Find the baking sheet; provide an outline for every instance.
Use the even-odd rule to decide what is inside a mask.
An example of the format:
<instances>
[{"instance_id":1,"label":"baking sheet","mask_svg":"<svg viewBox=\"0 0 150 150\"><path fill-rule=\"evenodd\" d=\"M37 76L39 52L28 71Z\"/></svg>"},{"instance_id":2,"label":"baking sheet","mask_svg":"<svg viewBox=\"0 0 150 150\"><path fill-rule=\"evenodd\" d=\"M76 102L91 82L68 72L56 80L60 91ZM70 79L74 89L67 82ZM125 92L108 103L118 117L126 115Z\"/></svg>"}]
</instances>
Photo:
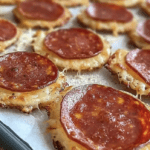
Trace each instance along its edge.
<instances>
[{"instance_id":1,"label":"baking sheet","mask_svg":"<svg viewBox=\"0 0 150 150\"><path fill-rule=\"evenodd\" d=\"M0 120L2 121L18 134L22 139L29 143L30 146L35 150L54 150L50 136L50 134L46 133L47 123L48 117L45 111L36 110L31 114L24 114L17 110L5 109L1 109L0 107ZM135 92L123 85L119 83L119 82L115 76L112 76L110 72L104 68L100 69L98 69L91 72L83 72L79 73L75 72L64 72L67 77L67 82L71 85L76 86L91 83L96 83L105 85L110 86L114 88L127 91L136 94ZM126 49L130 50L135 48L134 46L130 45L128 37L125 35L120 35L117 37L113 37L111 34L102 32L97 32L102 35L108 40L112 47L112 53L116 51L116 50L120 48L122 49ZM14 50L23 51L31 51L31 49L30 44L32 40L32 35L36 32L32 30L24 30L23 34L17 43L6 50L5 53L7 53ZM14 17L12 13L14 6L0 6L0 17L3 18L7 19L15 23ZM73 14L73 18L63 27L61 28L80 27L76 19L77 14L85 7L81 6L83 7L70 8L71 13ZM138 21L142 21L144 19L148 18L148 16L142 12L139 8L133 8L135 9L130 9L133 13ZM147 103L149 99L150 98L147 98Z\"/></svg>"}]
</instances>

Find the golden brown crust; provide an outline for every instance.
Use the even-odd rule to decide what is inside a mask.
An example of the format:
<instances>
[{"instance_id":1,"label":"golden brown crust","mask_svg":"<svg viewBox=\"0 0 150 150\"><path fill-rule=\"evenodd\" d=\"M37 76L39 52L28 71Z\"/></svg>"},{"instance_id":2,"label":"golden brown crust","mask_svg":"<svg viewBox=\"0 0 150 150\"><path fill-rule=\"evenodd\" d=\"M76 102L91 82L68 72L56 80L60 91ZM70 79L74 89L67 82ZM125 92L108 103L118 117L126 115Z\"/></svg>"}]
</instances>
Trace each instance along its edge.
<instances>
[{"instance_id":1,"label":"golden brown crust","mask_svg":"<svg viewBox=\"0 0 150 150\"><path fill-rule=\"evenodd\" d=\"M150 15L150 6L147 5L146 2L144 2L141 4L141 8L149 15Z\"/></svg>"},{"instance_id":2,"label":"golden brown crust","mask_svg":"<svg viewBox=\"0 0 150 150\"><path fill-rule=\"evenodd\" d=\"M6 41L0 41L0 52L4 51L5 49L6 48L10 46L17 41L21 34L21 29L20 29L16 27L17 29L17 34L15 35L16 36L11 39ZM4 20L6 19L1 19L0 17L0 20ZM9 23L13 24L15 26L12 22ZM6 20L6 21L10 22L7 20Z\"/></svg>"},{"instance_id":3,"label":"golden brown crust","mask_svg":"<svg viewBox=\"0 0 150 150\"><path fill-rule=\"evenodd\" d=\"M117 75L120 82L122 82L129 87L137 92L137 94L144 95L150 95L150 87L139 75L128 66L125 62L125 58L128 52L129 51L123 50L117 50L109 59L107 65L106 63L106 68L111 72Z\"/></svg>"},{"instance_id":4,"label":"golden brown crust","mask_svg":"<svg viewBox=\"0 0 150 150\"><path fill-rule=\"evenodd\" d=\"M50 132L54 145L55 148L59 150L89 150L78 143L74 141L69 138L68 137L61 124L60 119L60 108L62 99L64 95L69 92L72 88L73 87L69 87L65 89L61 94L59 98L59 101L52 106L54 107L49 107L47 111L50 113L49 119L50 118L48 122L49 124L48 131ZM147 145L140 150L150 150L150 145ZM134 96L126 92L122 91L122 92L134 97ZM147 108L148 109L150 110L150 107L147 105L143 103Z\"/></svg>"},{"instance_id":5,"label":"golden brown crust","mask_svg":"<svg viewBox=\"0 0 150 150\"><path fill-rule=\"evenodd\" d=\"M0 88L0 106L5 108L9 107L11 108L15 108L20 110L23 112L29 113L30 112L34 109L41 107L46 107L44 106L50 105L55 101L57 101L57 98L61 89L62 89L65 82L65 77L61 72L59 76L59 77L56 82L42 89L29 92L14 92L9 90L3 89L5 88Z\"/></svg>"},{"instance_id":6,"label":"golden brown crust","mask_svg":"<svg viewBox=\"0 0 150 150\"><path fill-rule=\"evenodd\" d=\"M108 22L98 21L91 18L86 14L85 9L82 13L77 16L79 22L80 22L86 26L87 26L95 30L101 30L112 31L113 33L113 35L117 36L119 32L120 33L123 33L128 32L132 30L136 27L136 23L137 23L135 19L134 19L130 22L126 23L114 22L116 21Z\"/></svg>"},{"instance_id":7,"label":"golden brown crust","mask_svg":"<svg viewBox=\"0 0 150 150\"><path fill-rule=\"evenodd\" d=\"M21 14L18 11L16 7L13 11L14 14L17 19L19 20L20 24L21 27L32 28L40 27L41 28L46 28L48 29L64 25L66 23L67 23L72 16L70 12L67 8L64 8L65 11L63 16L57 20L55 21L49 21L39 20L35 20L29 19L25 17Z\"/></svg>"},{"instance_id":8,"label":"golden brown crust","mask_svg":"<svg viewBox=\"0 0 150 150\"><path fill-rule=\"evenodd\" d=\"M67 7L71 7L81 5L86 5L86 7L89 3L89 0L52 0L55 2Z\"/></svg>"},{"instance_id":9,"label":"golden brown crust","mask_svg":"<svg viewBox=\"0 0 150 150\"><path fill-rule=\"evenodd\" d=\"M146 0L118 0L114 1L110 0L94 0L92 1L99 2L112 3L118 5L120 5L126 7L132 7L137 6L145 1Z\"/></svg>"},{"instance_id":10,"label":"golden brown crust","mask_svg":"<svg viewBox=\"0 0 150 150\"><path fill-rule=\"evenodd\" d=\"M0 4L3 5L10 5L17 4L19 2L25 1L23 0L0 0Z\"/></svg>"},{"instance_id":11,"label":"golden brown crust","mask_svg":"<svg viewBox=\"0 0 150 150\"><path fill-rule=\"evenodd\" d=\"M143 38L139 35L138 34L136 31L136 30L129 32L128 36L129 36L131 40L137 47L142 48L149 47L150 45L150 43L148 43L143 39L145 38Z\"/></svg>"},{"instance_id":12,"label":"golden brown crust","mask_svg":"<svg viewBox=\"0 0 150 150\"><path fill-rule=\"evenodd\" d=\"M60 57L52 52L48 50L47 49L43 44L44 38L46 37L46 33L41 31L40 31L36 33L36 36L33 43L33 48L35 52L41 55L48 57L51 61L55 63L55 65L61 68L65 68L67 70L74 70L78 71L85 70L92 70L96 68L101 68L107 61L110 55L110 46L101 36L104 46L104 47L100 54L91 58L83 59L64 59Z\"/></svg>"}]
</instances>

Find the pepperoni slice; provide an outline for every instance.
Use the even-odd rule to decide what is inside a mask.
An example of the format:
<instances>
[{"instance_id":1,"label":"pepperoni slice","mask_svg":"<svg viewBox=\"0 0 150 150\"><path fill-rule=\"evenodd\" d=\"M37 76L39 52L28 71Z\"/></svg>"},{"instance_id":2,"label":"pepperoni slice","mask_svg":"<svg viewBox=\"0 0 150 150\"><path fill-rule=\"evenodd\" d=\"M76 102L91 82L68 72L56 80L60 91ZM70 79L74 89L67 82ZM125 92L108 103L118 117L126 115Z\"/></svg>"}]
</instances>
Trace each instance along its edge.
<instances>
[{"instance_id":1,"label":"pepperoni slice","mask_svg":"<svg viewBox=\"0 0 150 150\"><path fill-rule=\"evenodd\" d=\"M61 17L64 13L64 8L60 5L56 3L50 2L52 1L42 0L30 0L32 1L27 1L23 2L18 5L18 11L24 16L30 19L43 20L54 21Z\"/></svg>"},{"instance_id":2,"label":"pepperoni slice","mask_svg":"<svg viewBox=\"0 0 150 150\"><path fill-rule=\"evenodd\" d=\"M15 38L15 36L17 33L17 29L14 25L9 22L5 20L0 20L0 41L6 41L12 39L14 36Z\"/></svg>"},{"instance_id":3,"label":"pepperoni slice","mask_svg":"<svg viewBox=\"0 0 150 150\"><path fill-rule=\"evenodd\" d=\"M137 32L141 37L145 39L146 42L150 43L150 19L148 20L147 20L138 24L137 31Z\"/></svg>"},{"instance_id":4,"label":"pepperoni slice","mask_svg":"<svg viewBox=\"0 0 150 150\"><path fill-rule=\"evenodd\" d=\"M65 59L76 59L89 58L98 55L103 48L103 44L99 36L95 34L88 30L80 28L73 28L71 29L64 29L49 33L46 37L44 41L44 43L47 49L53 52L59 56Z\"/></svg>"},{"instance_id":5,"label":"pepperoni slice","mask_svg":"<svg viewBox=\"0 0 150 150\"><path fill-rule=\"evenodd\" d=\"M92 3L86 10L86 14L90 17L95 20L106 21L111 21L124 22L124 23L132 21L133 17L132 13L131 13L124 7L112 4L104 3Z\"/></svg>"},{"instance_id":6,"label":"pepperoni slice","mask_svg":"<svg viewBox=\"0 0 150 150\"><path fill-rule=\"evenodd\" d=\"M24 92L36 90L43 88L55 82L58 76L58 70L54 64L49 60L46 58L35 53L23 52L17 52L13 53L10 53L6 55L0 57L0 87L13 91L22 92Z\"/></svg>"},{"instance_id":7,"label":"pepperoni slice","mask_svg":"<svg viewBox=\"0 0 150 150\"><path fill-rule=\"evenodd\" d=\"M63 127L69 138L79 143L88 149L97 150L130 150L136 147L141 146L141 144L146 143L150 138L150 113L147 109L143 104L133 97L122 92L109 87L102 86L94 84L96 85L86 85L75 88L68 93L66 95L63 99L61 106L61 123Z\"/></svg>"},{"instance_id":8,"label":"pepperoni slice","mask_svg":"<svg viewBox=\"0 0 150 150\"><path fill-rule=\"evenodd\" d=\"M150 85L150 50L143 50L135 49L137 50L133 50L127 54L126 58L126 62L128 66L129 66L141 76L146 82L147 83Z\"/></svg>"}]
</instances>

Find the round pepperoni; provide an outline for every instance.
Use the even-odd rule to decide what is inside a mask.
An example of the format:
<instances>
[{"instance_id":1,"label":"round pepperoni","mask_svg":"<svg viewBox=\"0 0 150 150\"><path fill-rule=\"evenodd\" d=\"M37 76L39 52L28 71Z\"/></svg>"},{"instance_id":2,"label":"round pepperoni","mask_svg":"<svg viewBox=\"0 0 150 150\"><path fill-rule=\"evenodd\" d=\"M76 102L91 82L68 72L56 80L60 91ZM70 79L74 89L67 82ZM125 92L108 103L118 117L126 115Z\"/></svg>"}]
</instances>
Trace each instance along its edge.
<instances>
[{"instance_id":1,"label":"round pepperoni","mask_svg":"<svg viewBox=\"0 0 150 150\"><path fill-rule=\"evenodd\" d=\"M95 20L106 21L111 21L124 22L124 23L132 21L133 17L132 13L131 13L125 8L117 5L105 3L92 3L86 10L86 14L90 17Z\"/></svg>"},{"instance_id":2,"label":"round pepperoni","mask_svg":"<svg viewBox=\"0 0 150 150\"><path fill-rule=\"evenodd\" d=\"M6 55L0 57L0 87L13 91L22 92L24 92L36 90L43 88L55 82L58 76L58 70L54 64L49 60L46 58L35 53L23 52L17 52L13 53L10 53Z\"/></svg>"},{"instance_id":3,"label":"round pepperoni","mask_svg":"<svg viewBox=\"0 0 150 150\"><path fill-rule=\"evenodd\" d=\"M150 43L150 19L148 20L147 20L138 24L137 31L138 34L143 38L144 38L145 41L149 43Z\"/></svg>"},{"instance_id":4,"label":"round pepperoni","mask_svg":"<svg viewBox=\"0 0 150 150\"><path fill-rule=\"evenodd\" d=\"M137 50L133 50L127 54L126 59L126 63L144 79L146 83L150 84L150 50L143 50L135 49Z\"/></svg>"},{"instance_id":5,"label":"round pepperoni","mask_svg":"<svg viewBox=\"0 0 150 150\"><path fill-rule=\"evenodd\" d=\"M44 41L44 43L47 49L53 52L59 56L65 59L76 59L89 58L95 56L99 54L103 48L103 44L99 36L95 34L88 30L80 28L74 28L70 29L64 29L49 33L46 37Z\"/></svg>"},{"instance_id":6,"label":"round pepperoni","mask_svg":"<svg viewBox=\"0 0 150 150\"><path fill-rule=\"evenodd\" d=\"M64 8L60 5L59 4L44 0L38 1L40 0L33 0L31 1L27 1L23 2L18 5L18 11L24 16L30 19L43 20L54 21L61 17L64 13Z\"/></svg>"},{"instance_id":7,"label":"round pepperoni","mask_svg":"<svg viewBox=\"0 0 150 150\"><path fill-rule=\"evenodd\" d=\"M0 41L6 41L12 39L14 36L15 38L15 36L17 33L17 29L14 25L9 22L5 20L0 20Z\"/></svg>"},{"instance_id":8,"label":"round pepperoni","mask_svg":"<svg viewBox=\"0 0 150 150\"><path fill-rule=\"evenodd\" d=\"M88 149L95 150L130 150L136 147L141 146L141 144L146 143L150 138L150 113L147 109L143 104L133 97L122 92L109 87L102 86L94 84L95 85L86 85L75 88L68 93L66 95L63 99L61 106L61 123L63 127L69 138L79 143Z\"/></svg>"}]
</instances>

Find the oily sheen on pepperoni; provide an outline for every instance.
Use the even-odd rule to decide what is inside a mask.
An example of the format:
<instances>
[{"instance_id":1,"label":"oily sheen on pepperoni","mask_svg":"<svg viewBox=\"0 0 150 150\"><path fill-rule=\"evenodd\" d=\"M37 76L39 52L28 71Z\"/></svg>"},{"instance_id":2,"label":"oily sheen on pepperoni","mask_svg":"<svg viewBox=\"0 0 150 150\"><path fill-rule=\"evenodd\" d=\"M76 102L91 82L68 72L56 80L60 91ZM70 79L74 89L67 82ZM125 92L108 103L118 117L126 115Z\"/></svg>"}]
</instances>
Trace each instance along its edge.
<instances>
[{"instance_id":1,"label":"oily sheen on pepperoni","mask_svg":"<svg viewBox=\"0 0 150 150\"><path fill-rule=\"evenodd\" d=\"M76 59L89 58L95 56L99 54L103 48L103 44L99 36L95 34L88 30L80 28L74 28L70 29L64 29L52 32L47 35L44 41L44 43L47 49L53 52L59 56L65 59Z\"/></svg>"},{"instance_id":2,"label":"oily sheen on pepperoni","mask_svg":"<svg viewBox=\"0 0 150 150\"><path fill-rule=\"evenodd\" d=\"M114 89L110 87L107 87L94 84L96 85L88 85L80 86L71 90L71 91L67 93L63 100L61 104L61 123L63 127L69 138L77 142L89 150L133 150L133 148L141 146L141 144L146 143L150 138L150 113L145 106L133 97L122 92Z\"/></svg>"},{"instance_id":3,"label":"oily sheen on pepperoni","mask_svg":"<svg viewBox=\"0 0 150 150\"><path fill-rule=\"evenodd\" d=\"M125 22L123 23L129 22L133 19L133 15L125 8L124 7L112 4L104 3L92 3L86 10L86 14L90 17L95 20L106 21L110 21Z\"/></svg>"},{"instance_id":4,"label":"oily sheen on pepperoni","mask_svg":"<svg viewBox=\"0 0 150 150\"><path fill-rule=\"evenodd\" d=\"M56 3L51 2L47 0L30 0L32 1L27 1L23 2L18 5L18 11L24 16L30 19L43 20L54 21L61 17L64 13L64 8L60 5Z\"/></svg>"},{"instance_id":5,"label":"oily sheen on pepperoni","mask_svg":"<svg viewBox=\"0 0 150 150\"><path fill-rule=\"evenodd\" d=\"M16 52L14 53L10 53L6 55L0 57L0 87L13 91L22 92L24 92L36 90L43 88L53 83L57 78L58 74L58 70L54 64L49 60L46 58L35 53L23 52Z\"/></svg>"},{"instance_id":6,"label":"oily sheen on pepperoni","mask_svg":"<svg viewBox=\"0 0 150 150\"><path fill-rule=\"evenodd\" d=\"M127 54L126 58L126 62L128 66L129 66L135 71L144 79L146 83L150 85L150 51L148 50L143 50L135 49L137 50L133 50Z\"/></svg>"},{"instance_id":7,"label":"oily sheen on pepperoni","mask_svg":"<svg viewBox=\"0 0 150 150\"><path fill-rule=\"evenodd\" d=\"M138 24L137 31L137 32L141 37L145 39L146 42L150 43L150 19L148 20L147 20Z\"/></svg>"},{"instance_id":8,"label":"oily sheen on pepperoni","mask_svg":"<svg viewBox=\"0 0 150 150\"><path fill-rule=\"evenodd\" d=\"M5 20L0 20L0 41L6 41L12 39L14 36L15 38L15 36L17 33L17 29L14 25L9 22Z\"/></svg>"}]
</instances>

